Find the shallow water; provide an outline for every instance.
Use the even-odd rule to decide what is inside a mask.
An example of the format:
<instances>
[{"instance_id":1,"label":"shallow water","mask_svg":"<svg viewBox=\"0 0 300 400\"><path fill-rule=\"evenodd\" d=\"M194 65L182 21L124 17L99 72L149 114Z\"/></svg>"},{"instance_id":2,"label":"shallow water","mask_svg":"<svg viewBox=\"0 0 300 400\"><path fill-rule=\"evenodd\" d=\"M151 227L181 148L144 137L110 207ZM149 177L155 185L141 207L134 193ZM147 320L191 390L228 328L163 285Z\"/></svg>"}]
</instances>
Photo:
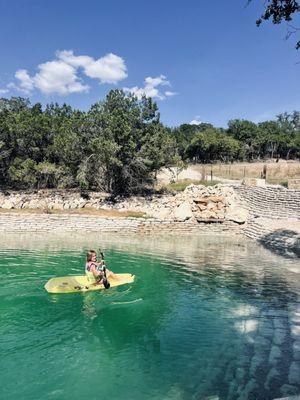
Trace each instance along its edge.
<instances>
[{"instance_id":1,"label":"shallow water","mask_svg":"<svg viewBox=\"0 0 300 400\"><path fill-rule=\"evenodd\" d=\"M179 237L95 236L7 235L1 237L0 252L0 310L1 314L0 335L1 340L0 399L91 399L168 399L172 400L207 399L273 399L291 394L300 394L300 267L298 262L275 255L252 242L241 239L215 236ZM42 287L50 277L82 273L85 253L88 248L98 248L100 242L110 268L116 272L130 272L137 276L134 284L94 293L59 295L49 295Z\"/></svg>"}]
</instances>

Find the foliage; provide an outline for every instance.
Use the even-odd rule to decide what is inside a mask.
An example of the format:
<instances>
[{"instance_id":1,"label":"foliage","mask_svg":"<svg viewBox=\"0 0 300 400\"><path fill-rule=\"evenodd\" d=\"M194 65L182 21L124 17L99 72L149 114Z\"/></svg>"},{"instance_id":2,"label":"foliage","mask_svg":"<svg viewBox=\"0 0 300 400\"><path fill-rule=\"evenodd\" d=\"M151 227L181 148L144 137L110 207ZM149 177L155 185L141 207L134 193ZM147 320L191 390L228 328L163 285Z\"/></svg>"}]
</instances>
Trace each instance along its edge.
<instances>
[{"instance_id":1,"label":"foliage","mask_svg":"<svg viewBox=\"0 0 300 400\"><path fill-rule=\"evenodd\" d=\"M176 159L176 148L174 138L169 135L169 130L160 123L157 105L151 98L144 97L140 102L135 96L127 96L122 90L114 90L109 93L104 102L95 103L88 112L73 110L70 106L54 104L47 105L44 111L39 103L31 106L28 100L19 98L1 99L0 104L0 182L6 186L31 187L71 187L77 186L83 189L98 189L108 191L114 194L129 194L140 191L153 182L157 170L166 165L172 164Z\"/></svg>"},{"instance_id":2,"label":"foliage","mask_svg":"<svg viewBox=\"0 0 300 400\"><path fill-rule=\"evenodd\" d=\"M168 128L162 124L156 103L145 97L140 100L119 90L114 90L109 93L104 101L95 104L86 112L76 110L67 105L49 104L43 109L40 103L31 105L29 100L16 97L9 99L0 99L0 183L2 187L21 188L76 188L107 191L114 195L127 195L144 192L152 188L158 171L163 167L170 168L178 172L189 162L208 163L216 161L231 162L245 159L251 161L269 157L296 158L300 156L300 112L278 114L276 121L267 121L257 124L250 121L237 119L229 121L228 129L216 128L212 124L202 123L198 125L184 124L176 128Z\"/></svg>"},{"instance_id":3,"label":"foliage","mask_svg":"<svg viewBox=\"0 0 300 400\"><path fill-rule=\"evenodd\" d=\"M261 25L263 21L271 20L273 24L279 24L283 21L291 22L294 17L294 14L300 12L300 5L299 1L293 0L266 0L264 3L264 10L260 18L256 22L257 26ZM295 33L300 30L300 27L295 27L289 24L289 28L288 37L293 33ZM300 49L300 41L297 41L296 45L296 49ZM250 2L252 0L247 0Z\"/></svg>"},{"instance_id":4,"label":"foliage","mask_svg":"<svg viewBox=\"0 0 300 400\"><path fill-rule=\"evenodd\" d=\"M186 153L190 159L193 159L197 162L211 162L217 160L228 161L232 161L239 158L242 153L242 147L240 142L234 138L233 138L217 129L213 128L209 128L201 132L197 133L193 138L190 144L187 148Z\"/></svg>"}]
</instances>

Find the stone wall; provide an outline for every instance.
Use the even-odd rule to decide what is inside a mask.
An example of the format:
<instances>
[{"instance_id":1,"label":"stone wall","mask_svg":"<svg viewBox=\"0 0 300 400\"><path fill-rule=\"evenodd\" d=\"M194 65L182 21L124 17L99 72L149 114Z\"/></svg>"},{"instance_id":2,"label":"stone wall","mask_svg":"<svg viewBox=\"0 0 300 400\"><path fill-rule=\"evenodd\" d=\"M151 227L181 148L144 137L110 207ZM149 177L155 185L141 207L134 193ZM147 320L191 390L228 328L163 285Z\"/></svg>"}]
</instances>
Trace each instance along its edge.
<instances>
[{"instance_id":1,"label":"stone wall","mask_svg":"<svg viewBox=\"0 0 300 400\"><path fill-rule=\"evenodd\" d=\"M78 231L130 233L149 233L153 232L164 233L242 233L249 237L262 242L267 237L268 245L273 243L277 246L286 246L287 241L292 251L298 246L300 235L300 190L294 190L278 187L256 187L219 185L208 188L201 186L190 185L184 192L175 195L161 196L149 198L134 198L111 204L107 202L103 194L90 194L88 199L83 199L79 193L39 193L31 195L19 193L1 194L0 208L10 208L0 214L0 232L33 231L47 232L52 231ZM121 210L134 210L141 211L153 217L144 218L102 217L94 215L74 214L68 214L67 208L76 208L88 207ZM41 208L41 201L46 202L47 208L43 214L27 214L23 211L18 213L18 208ZM49 209L61 208L62 215L48 213ZM282 235L269 235L282 229ZM11 206L16 210L10 211Z\"/></svg>"},{"instance_id":2,"label":"stone wall","mask_svg":"<svg viewBox=\"0 0 300 400\"><path fill-rule=\"evenodd\" d=\"M198 223L186 221L184 222L178 222L171 220L166 220L150 218L106 218L102 217L71 214L73 215L62 214L58 215L46 214L37 214L15 213L8 212L0 214L0 232L4 233L15 232L76 232L114 232L122 234L131 233L142 233L146 234L154 232L159 233L181 234L188 233L227 233L234 234L240 232L240 225L230 221L226 221L222 223Z\"/></svg>"},{"instance_id":3,"label":"stone wall","mask_svg":"<svg viewBox=\"0 0 300 400\"><path fill-rule=\"evenodd\" d=\"M251 216L275 219L290 218L296 218L300 219L300 190L288 189L281 187L270 186L265 188L259 187L249 187L241 185L235 188L236 192L238 193L245 208L249 210Z\"/></svg>"},{"instance_id":4,"label":"stone wall","mask_svg":"<svg viewBox=\"0 0 300 400\"><path fill-rule=\"evenodd\" d=\"M267 188L241 186L236 188L236 192L239 193L241 204L248 212L248 217L246 223L242 229L244 234L248 237L256 240L271 250L283 255L291 257L295 256L300 257L300 190L287 189L279 187L265 187Z\"/></svg>"}]
</instances>

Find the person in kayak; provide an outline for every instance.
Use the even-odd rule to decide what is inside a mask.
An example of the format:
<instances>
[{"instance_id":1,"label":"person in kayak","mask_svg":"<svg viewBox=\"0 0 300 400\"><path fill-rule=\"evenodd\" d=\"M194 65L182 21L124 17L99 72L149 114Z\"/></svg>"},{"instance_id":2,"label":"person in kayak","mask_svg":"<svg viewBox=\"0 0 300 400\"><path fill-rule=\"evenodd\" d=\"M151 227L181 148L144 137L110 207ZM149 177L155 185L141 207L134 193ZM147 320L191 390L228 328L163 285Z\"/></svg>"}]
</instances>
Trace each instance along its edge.
<instances>
[{"instance_id":1,"label":"person in kayak","mask_svg":"<svg viewBox=\"0 0 300 400\"><path fill-rule=\"evenodd\" d=\"M95 251L93 250L89 250L86 257L85 271L87 278L90 283L99 284L104 284L105 276L106 274L106 278L110 278L110 277L117 280L118 279L117 275L105 267L105 263L102 259L100 262L97 262L97 255Z\"/></svg>"}]
</instances>

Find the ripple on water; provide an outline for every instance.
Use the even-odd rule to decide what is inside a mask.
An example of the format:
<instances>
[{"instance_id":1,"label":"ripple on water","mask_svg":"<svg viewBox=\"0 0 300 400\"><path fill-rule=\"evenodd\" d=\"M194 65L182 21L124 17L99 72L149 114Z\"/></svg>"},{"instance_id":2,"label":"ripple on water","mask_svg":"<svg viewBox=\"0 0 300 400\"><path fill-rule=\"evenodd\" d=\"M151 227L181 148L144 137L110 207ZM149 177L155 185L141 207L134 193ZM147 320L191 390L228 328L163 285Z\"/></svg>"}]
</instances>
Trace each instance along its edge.
<instances>
[{"instance_id":1,"label":"ripple on water","mask_svg":"<svg viewBox=\"0 0 300 400\"><path fill-rule=\"evenodd\" d=\"M142 399L168 398L173 399L207 398L232 399L271 399L300 391L297 379L299 356L298 316L300 292L297 263L279 258L250 242L236 243L237 239L203 238L169 238L132 240L128 238L103 237L103 245L109 268L116 272L131 272L137 276L134 284L105 291L64 295L49 295L42 287L50 277L83 273L85 250L100 240L89 236L90 244L82 237L67 243L48 237L10 241L8 248L4 246L6 238L1 242L0 259L1 360L4 366L0 374L0 389L8 400L17 398L28 399L36 398L55 399L84 398L97 399L100 393L103 398ZM22 372L15 383L11 372L21 368Z\"/></svg>"}]
</instances>

